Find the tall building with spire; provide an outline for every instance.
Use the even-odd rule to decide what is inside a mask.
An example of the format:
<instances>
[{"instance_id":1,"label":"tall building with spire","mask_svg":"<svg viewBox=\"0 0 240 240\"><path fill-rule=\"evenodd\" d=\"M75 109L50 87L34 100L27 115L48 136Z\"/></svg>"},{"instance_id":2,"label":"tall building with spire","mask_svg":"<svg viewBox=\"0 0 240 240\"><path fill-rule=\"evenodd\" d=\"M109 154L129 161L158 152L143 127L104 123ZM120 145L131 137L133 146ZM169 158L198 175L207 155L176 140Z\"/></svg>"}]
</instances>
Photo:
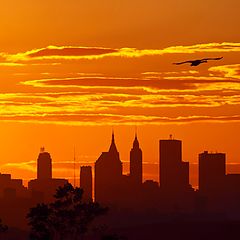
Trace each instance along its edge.
<instances>
[{"instance_id":1,"label":"tall building with spire","mask_svg":"<svg viewBox=\"0 0 240 240\"><path fill-rule=\"evenodd\" d=\"M133 146L130 152L130 174L131 180L133 185L137 187L137 186L141 186L142 182L142 151L140 147L139 146L139 142L136 133L135 138L133 144Z\"/></svg>"},{"instance_id":2,"label":"tall building with spire","mask_svg":"<svg viewBox=\"0 0 240 240\"><path fill-rule=\"evenodd\" d=\"M120 189L122 188L122 177L123 179L122 170L122 163L119 156L119 153L116 146L114 132L112 134L112 139L110 147L108 152L103 152L96 162L95 165L95 199L97 202L106 203L113 203L117 201L119 196Z\"/></svg>"}]
</instances>

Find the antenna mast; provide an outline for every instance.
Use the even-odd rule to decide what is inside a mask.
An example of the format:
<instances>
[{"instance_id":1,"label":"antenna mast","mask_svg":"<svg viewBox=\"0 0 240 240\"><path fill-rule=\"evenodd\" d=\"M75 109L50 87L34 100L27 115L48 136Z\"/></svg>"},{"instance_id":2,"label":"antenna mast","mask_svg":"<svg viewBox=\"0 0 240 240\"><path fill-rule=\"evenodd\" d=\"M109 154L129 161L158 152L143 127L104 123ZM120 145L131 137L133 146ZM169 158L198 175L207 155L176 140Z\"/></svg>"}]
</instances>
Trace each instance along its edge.
<instances>
[{"instance_id":1,"label":"antenna mast","mask_svg":"<svg viewBox=\"0 0 240 240\"><path fill-rule=\"evenodd\" d=\"M73 158L74 162L74 167L73 165L74 169L74 189L76 186L76 180L75 169L76 165L75 167L76 163L76 158L75 149L75 145L74 148L74 160Z\"/></svg>"}]
</instances>

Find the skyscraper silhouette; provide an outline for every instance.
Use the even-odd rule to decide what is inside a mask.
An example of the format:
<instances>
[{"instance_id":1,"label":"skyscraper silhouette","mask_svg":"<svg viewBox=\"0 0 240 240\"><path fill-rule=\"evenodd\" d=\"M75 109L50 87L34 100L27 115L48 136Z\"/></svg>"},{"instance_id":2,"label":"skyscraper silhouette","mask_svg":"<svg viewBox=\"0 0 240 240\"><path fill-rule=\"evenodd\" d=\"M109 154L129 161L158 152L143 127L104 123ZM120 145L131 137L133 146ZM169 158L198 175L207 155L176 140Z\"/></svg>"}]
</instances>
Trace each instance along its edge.
<instances>
[{"instance_id":1,"label":"skyscraper silhouette","mask_svg":"<svg viewBox=\"0 0 240 240\"><path fill-rule=\"evenodd\" d=\"M167 191L176 191L185 189L189 188L189 163L187 162L182 162L182 142L179 140L175 140L171 138L172 139L164 140L160 140L160 186L162 190Z\"/></svg>"},{"instance_id":2,"label":"skyscraper silhouette","mask_svg":"<svg viewBox=\"0 0 240 240\"><path fill-rule=\"evenodd\" d=\"M41 148L41 152L39 154L37 161L37 179L42 180L47 179L51 179L52 177L52 160L50 154L47 152L46 152L44 148Z\"/></svg>"},{"instance_id":3,"label":"skyscraper silhouette","mask_svg":"<svg viewBox=\"0 0 240 240\"><path fill-rule=\"evenodd\" d=\"M36 192L43 193L44 201L51 201L56 190L59 186L62 186L68 182L67 180L63 179L52 178L52 160L50 154L46 152L44 148L41 148L41 150L38 156L37 163L37 179L30 180L28 183L28 187L32 194L35 194Z\"/></svg>"},{"instance_id":4,"label":"skyscraper silhouette","mask_svg":"<svg viewBox=\"0 0 240 240\"><path fill-rule=\"evenodd\" d=\"M114 133L112 133L112 139L110 147L108 152L103 152L96 162L95 163L95 197L96 201L104 203L112 203L117 201L122 188L122 183L123 179L122 172L122 163L119 156L119 153L116 146L115 141Z\"/></svg>"},{"instance_id":5,"label":"skyscraper silhouette","mask_svg":"<svg viewBox=\"0 0 240 240\"><path fill-rule=\"evenodd\" d=\"M199 155L199 190L204 193L211 194L217 192L215 191L219 192L223 185L225 179L226 171L226 157L224 153L209 153L206 151L200 154Z\"/></svg>"},{"instance_id":6,"label":"skyscraper silhouette","mask_svg":"<svg viewBox=\"0 0 240 240\"><path fill-rule=\"evenodd\" d=\"M82 166L80 169L80 186L84 191L83 195L83 199L86 201L92 201L92 170L91 166Z\"/></svg>"},{"instance_id":7,"label":"skyscraper silhouette","mask_svg":"<svg viewBox=\"0 0 240 240\"><path fill-rule=\"evenodd\" d=\"M133 144L133 146L130 152L130 174L131 180L135 187L136 186L140 186L142 183L142 151L140 147L139 146L139 142L136 134Z\"/></svg>"}]
</instances>

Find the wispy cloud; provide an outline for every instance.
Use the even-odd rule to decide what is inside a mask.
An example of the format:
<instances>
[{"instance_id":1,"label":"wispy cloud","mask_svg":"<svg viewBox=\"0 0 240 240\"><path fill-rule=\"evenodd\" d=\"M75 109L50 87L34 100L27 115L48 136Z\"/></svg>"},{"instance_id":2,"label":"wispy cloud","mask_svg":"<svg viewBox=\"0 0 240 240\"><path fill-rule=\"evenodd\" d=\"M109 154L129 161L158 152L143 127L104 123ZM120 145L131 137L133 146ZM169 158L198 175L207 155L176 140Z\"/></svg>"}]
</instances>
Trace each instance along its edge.
<instances>
[{"instance_id":1,"label":"wispy cloud","mask_svg":"<svg viewBox=\"0 0 240 240\"><path fill-rule=\"evenodd\" d=\"M1 169L22 169L27 171L34 172L36 171L36 162L34 161L28 161L26 162L10 163L6 163L1 165Z\"/></svg>"},{"instance_id":2,"label":"wispy cloud","mask_svg":"<svg viewBox=\"0 0 240 240\"><path fill-rule=\"evenodd\" d=\"M175 54L174 58L198 53L203 54L236 53L240 53L240 43L210 43L187 46L173 46L161 49L111 48L67 46L51 46L14 54L0 53L0 61L7 66L30 65L30 68L22 69L18 72L14 70L15 75L10 77L19 78L18 85L14 87L16 93L8 93L0 94L0 121L30 122L75 125L85 125L144 124L175 124L210 121L217 122L239 121L240 93L240 63L210 67L188 68L168 65L166 71L160 71L158 65L149 71L145 66L139 70L132 69L133 74L129 74L129 65L126 72L104 72L99 73L98 63L104 64L100 61L93 62L87 60L88 71L84 72L84 66L75 70L75 66L79 66L75 60L87 59L91 60L110 57L115 58L124 58L124 65L127 61L146 63L150 56L161 56ZM32 67L42 71L33 74L29 71ZM38 67L42 64L55 66ZM107 60L103 66L110 64ZM20 88L23 92L16 92ZM155 57L150 61L156 61ZM74 60L69 62L64 60ZM94 64L95 68L91 69Z\"/></svg>"},{"instance_id":3,"label":"wispy cloud","mask_svg":"<svg viewBox=\"0 0 240 240\"><path fill-rule=\"evenodd\" d=\"M229 122L240 122L240 115L224 116L199 116L175 117L160 117L156 116L136 115L99 114L83 114L65 115L50 114L52 115L37 116L39 115L30 116L32 115L24 116L19 115L15 116L10 116L0 117L0 121L28 122L42 124L68 125L75 126L87 126L126 125L131 125L135 123L143 125L175 124L185 124L197 122L216 122L220 123Z\"/></svg>"},{"instance_id":4,"label":"wispy cloud","mask_svg":"<svg viewBox=\"0 0 240 240\"><path fill-rule=\"evenodd\" d=\"M29 171L36 172L37 168L37 161L28 161L24 162L16 162L1 164L1 168L7 168L5 169L11 168L24 169ZM54 161L56 160L52 161L53 167L55 170L60 169L72 169L74 165L74 162L70 160L68 161ZM76 167L78 167L86 165L93 165L95 160L97 159L97 156L78 156L79 158L84 159L89 159L89 157L92 161L93 162L85 161L76 161L75 163Z\"/></svg>"},{"instance_id":5,"label":"wispy cloud","mask_svg":"<svg viewBox=\"0 0 240 240\"><path fill-rule=\"evenodd\" d=\"M211 121L216 122L239 121L237 108L240 107L240 93L239 64L214 67L210 68L208 73L202 76L198 71L181 71L173 76L167 73L162 75L157 72L148 72L134 78L124 77L112 77L96 74L90 75L82 73L79 77L55 78L32 80L22 82L23 85L31 86L41 90L41 92L31 93L18 93L0 94L0 119L3 121L10 121L48 123L74 125L92 125L135 124L133 123L146 124L187 123L196 122ZM42 89L49 90L49 92L42 92ZM155 75L155 79L150 77Z\"/></svg>"},{"instance_id":6,"label":"wispy cloud","mask_svg":"<svg viewBox=\"0 0 240 240\"><path fill-rule=\"evenodd\" d=\"M0 66L7 67L19 67L24 66L26 65L22 63L8 62L0 62Z\"/></svg>"},{"instance_id":7,"label":"wispy cloud","mask_svg":"<svg viewBox=\"0 0 240 240\"><path fill-rule=\"evenodd\" d=\"M129 48L127 47L115 49L111 48L95 47L71 46L50 46L43 48L30 50L22 53L11 54L5 53L0 53L2 58L9 62L29 61L36 60L45 60L49 59L56 60L56 59L63 60L94 59L98 59L106 57L118 57L135 58L147 56L160 56L166 54L183 54L206 53L221 53L240 52L240 43L222 42L224 43L212 43L200 44L185 46L172 46L161 49L143 49Z\"/></svg>"},{"instance_id":8,"label":"wispy cloud","mask_svg":"<svg viewBox=\"0 0 240 240\"><path fill-rule=\"evenodd\" d=\"M225 78L229 78L238 79L240 80L240 64L233 64L231 65L224 65L212 67L208 70L210 71L212 76L220 75L221 76Z\"/></svg>"}]
</instances>

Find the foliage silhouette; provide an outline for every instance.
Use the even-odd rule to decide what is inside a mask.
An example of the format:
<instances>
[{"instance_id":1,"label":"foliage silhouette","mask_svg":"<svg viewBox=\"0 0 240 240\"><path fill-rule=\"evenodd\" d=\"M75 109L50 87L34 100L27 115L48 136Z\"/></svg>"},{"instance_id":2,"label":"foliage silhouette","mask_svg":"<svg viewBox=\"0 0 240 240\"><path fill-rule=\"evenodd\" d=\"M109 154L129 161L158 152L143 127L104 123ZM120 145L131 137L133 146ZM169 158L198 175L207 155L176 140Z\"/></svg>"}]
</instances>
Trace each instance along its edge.
<instances>
[{"instance_id":1,"label":"foliage silhouette","mask_svg":"<svg viewBox=\"0 0 240 240\"><path fill-rule=\"evenodd\" d=\"M0 233L3 233L7 231L8 230L8 226L3 224L1 218L0 220Z\"/></svg>"},{"instance_id":2,"label":"foliage silhouette","mask_svg":"<svg viewBox=\"0 0 240 240\"><path fill-rule=\"evenodd\" d=\"M118 235L114 234L109 234L111 235L106 235L102 236L101 240L126 240L126 238L120 237Z\"/></svg>"},{"instance_id":3,"label":"foliage silhouette","mask_svg":"<svg viewBox=\"0 0 240 240\"><path fill-rule=\"evenodd\" d=\"M8 226L3 224L1 218L0 221L0 239L2 239L1 236L2 238L2 233L4 233L8 230ZM3 239L4 239L4 238L3 237Z\"/></svg>"},{"instance_id":4,"label":"foliage silhouette","mask_svg":"<svg viewBox=\"0 0 240 240\"><path fill-rule=\"evenodd\" d=\"M68 240L66 239L76 240L83 239L84 235L88 232L89 227L96 217L104 214L107 212L107 208L103 208L97 203L90 201L85 203L82 198L83 196L83 190L79 188L75 188L70 184L66 184L62 187L59 187L54 195L55 201L49 204L42 203L31 209L27 216L29 223L31 227L30 239L34 240L38 240L42 239L47 240Z\"/></svg>"}]
</instances>

